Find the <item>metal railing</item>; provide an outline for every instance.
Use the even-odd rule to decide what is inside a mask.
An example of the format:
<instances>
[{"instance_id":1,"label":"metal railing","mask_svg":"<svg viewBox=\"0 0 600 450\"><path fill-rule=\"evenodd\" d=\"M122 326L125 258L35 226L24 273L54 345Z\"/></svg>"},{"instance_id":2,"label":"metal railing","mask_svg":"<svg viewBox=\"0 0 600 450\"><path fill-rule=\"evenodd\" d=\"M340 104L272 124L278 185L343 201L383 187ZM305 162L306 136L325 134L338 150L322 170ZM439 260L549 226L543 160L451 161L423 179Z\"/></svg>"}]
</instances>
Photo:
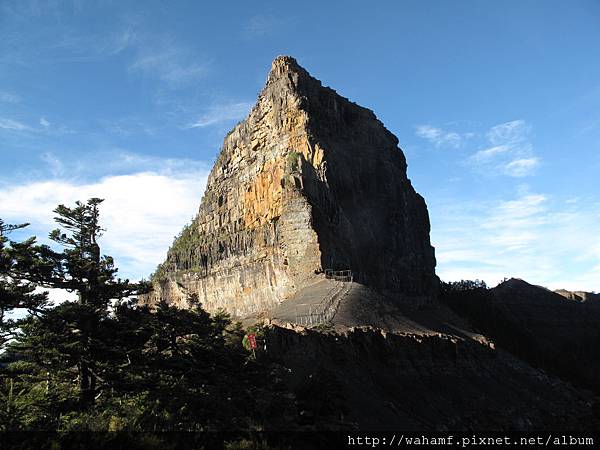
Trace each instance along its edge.
<instances>
[{"instance_id":1,"label":"metal railing","mask_svg":"<svg viewBox=\"0 0 600 450\"><path fill-rule=\"evenodd\" d=\"M337 281L346 282L353 282L353 274L351 270L337 270L325 269L325 275L327 279L333 279Z\"/></svg>"},{"instance_id":2,"label":"metal railing","mask_svg":"<svg viewBox=\"0 0 600 450\"><path fill-rule=\"evenodd\" d=\"M349 292L352 286L353 278L352 271L348 270L339 271L327 270L325 272L326 278L335 280L336 284L325 298L323 302L314 306L309 306L309 310L308 314L296 315L296 323L308 327L330 322L336 313L342 298Z\"/></svg>"}]
</instances>

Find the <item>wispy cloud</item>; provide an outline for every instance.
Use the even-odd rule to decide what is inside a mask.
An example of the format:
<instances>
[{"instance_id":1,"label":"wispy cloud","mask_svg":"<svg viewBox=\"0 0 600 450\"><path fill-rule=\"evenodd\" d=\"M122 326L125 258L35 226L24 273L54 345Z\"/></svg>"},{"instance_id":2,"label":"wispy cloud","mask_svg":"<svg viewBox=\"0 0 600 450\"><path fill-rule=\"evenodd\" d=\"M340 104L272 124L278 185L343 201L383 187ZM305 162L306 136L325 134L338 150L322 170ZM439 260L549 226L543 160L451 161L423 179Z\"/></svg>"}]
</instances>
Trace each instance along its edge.
<instances>
[{"instance_id":1,"label":"wispy cloud","mask_svg":"<svg viewBox=\"0 0 600 450\"><path fill-rule=\"evenodd\" d=\"M1 91L0 92L0 102L8 103L12 103L15 104L20 102L22 99L18 96L9 92Z\"/></svg>"},{"instance_id":2,"label":"wispy cloud","mask_svg":"<svg viewBox=\"0 0 600 450\"><path fill-rule=\"evenodd\" d=\"M109 28L105 27L101 32L97 31L65 26L62 20L51 21L31 35L23 33L21 29L31 21L32 12L20 7L10 13L11 17L10 26L0 32L0 61L38 68L40 63L53 64L68 62L95 61L102 61L117 57L121 58L125 68L131 72L160 80L171 88L182 86L202 78L206 74L211 62L199 54L197 49L168 34L150 28L140 17L116 18L116 23ZM43 4L39 9L47 16L53 8Z\"/></svg>"},{"instance_id":3,"label":"wispy cloud","mask_svg":"<svg viewBox=\"0 0 600 450\"><path fill-rule=\"evenodd\" d=\"M133 278L147 277L164 258L173 238L195 214L205 186L208 173L207 167L199 162L192 164L187 161L167 160L131 154L123 156L120 163L132 165L142 163L143 169L121 175L112 175L86 182L79 182L59 176L43 180L13 185L0 189L0 209L3 219L13 222L27 221L33 223L27 231L43 238L55 225L52 210L60 203L69 204L92 197L106 198L102 208L102 224L107 230L102 239L103 251L114 256L118 265L122 268L122 275ZM49 162L53 162L53 154L46 156ZM153 166L155 170L145 170Z\"/></svg>"},{"instance_id":4,"label":"wispy cloud","mask_svg":"<svg viewBox=\"0 0 600 450\"><path fill-rule=\"evenodd\" d=\"M280 24L280 20L275 17L271 15L255 15L249 19L244 29L245 34L250 37L259 37L266 36L272 33Z\"/></svg>"},{"instance_id":5,"label":"wispy cloud","mask_svg":"<svg viewBox=\"0 0 600 450\"><path fill-rule=\"evenodd\" d=\"M464 134L448 131L429 125L419 125L416 129L416 135L431 142L437 147L449 147L456 148L460 147L464 140L473 136L473 133L464 133Z\"/></svg>"},{"instance_id":6,"label":"wispy cloud","mask_svg":"<svg viewBox=\"0 0 600 450\"><path fill-rule=\"evenodd\" d=\"M152 77L156 77L171 87L177 87L189 84L205 76L209 70L210 62L206 59L200 57L194 49L170 36L162 34L156 34L145 29L138 23L130 23L117 33L113 34L102 47L101 51L108 56L113 56L119 54L128 54L132 58L127 69L133 73L137 73Z\"/></svg>"},{"instance_id":7,"label":"wispy cloud","mask_svg":"<svg viewBox=\"0 0 600 450\"><path fill-rule=\"evenodd\" d=\"M139 34L132 27L127 27L110 35L110 36L105 42L101 43L101 52L110 55L117 55L128 49L132 48L139 44L140 40Z\"/></svg>"},{"instance_id":8,"label":"wispy cloud","mask_svg":"<svg viewBox=\"0 0 600 450\"><path fill-rule=\"evenodd\" d=\"M509 175L513 177L523 177L527 176L532 175L535 169L539 166L540 160L538 157L531 157L529 158L524 158L516 159L506 164L504 167L505 172Z\"/></svg>"},{"instance_id":9,"label":"wispy cloud","mask_svg":"<svg viewBox=\"0 0 600 450\"><path fill-rule=\"evenodd\" d=\"M217 104L210 107L207 112L191 123L186 126L186 128L201 128L225 122L229 122L243 119L248 113L254 104L250 102L238 102L236 103L231 103Z\"/></svg>"},{"instance_id":10,"label":"wispy cloud","mask_svg":"<svg viewBox=\"0 0 600 450\"><path fill-rule=\"evenodd\" d=\"M51 152L46 152L42 154L41 158L48 167L53 177L57 177L64 174L64 165L60 159L55 155Z\"/></svg>"},{"instance_id":11,"label":"wispy cloud","mask_svg":"<svg viewBox=\"0 0 600 450\"><path fill-rule=\"evenodd\" d=\"M509 152L512 149L506 145L500 145L487 149L481 150L471 156L471 159L476 162L483 162L488 161L492 159L498 155Z\"/></svg>"},{"instance_id":12,"label":"wispy cloud","mask_svg":"<svg viewBox=\"0 0 600 450\"><path fill-rule=\"evenodd\" d=\"M432 240L436 248L439 275L446 280L482 278L492 284L498 283L505 277L517 277L555 289L562 287L570 289L600 290L600 279L597 274L600 263L600 235L597 224L600 217L600 200L588 198L584 205L562 200L546 194L523 192L514 198L484 202L459 202L452 204L432 204L430 208L432 216Z\"/></svg>"},{"instance_id":13,"label":"wispy cloud","mask_svg":"<svg viewBox=\"0 0 600 450\"><path fill-rule=\"evenodd\" d=\"M35 134L44 135L56 135L75 134L74 130L62 124L51 124L46 118L42 117L39 120L39 125L33 126L18 120L16 120L4 117L0 117L0 130L6 130L10 132L25 133L31 135Z\"/></svg>"},{"instance_id":14,"label":"wispy cloud","mask_svg":"<svg viewBox=\"0 0 600 450\"><path fill-rule=\"evenodd\" d=\"M480 150L468 157L467 164L485 173L494 175L501 174L513 177L524 177L533 175L541 163L541 159L535 155L529 137L532 127L522 120L515 120L494 126L485 133L486 138L491 147Z\"/></svg>"},{"instance_id":15,"label":"wispy cloud","mask_svg":"<svg viewBox=\"0 0 600 450\"><path fill-rule=\"evenodd\" d=\"M28 173L31 184L40 180L60 178L67 180L71 183L76 184L111 176L129 175L137 173L156 173L170 177L175 175L204 173L208 173L210 169L210 162L183 158L170 158L137 153L121 148L107 149L78 153L76 158L67 156L59 157L56 152L50 151L43 152L39 157L45 164ZM8 180L13 184L20 182L13 180Z\"/></svg>"},{"instance_id":16,"label":"wispy cloud","mask_svg":"<svg viewBox=\"0 0 600 450\"><path fill-rule=\"evenodd\" d=\"M546 224L547 196L539 194L527 194L515 200L504 201L490 210L486 218L480 224L482 229L487 230L489 234L489 243L502 248L502 252L523 249L537 238L533 228Z\"/></svg>"},{"instance_id":17,"label":"wispy cloud","mask_svg":"<svg viewBox=\"0 0 600 450\"><path fill-rule=\"evenodd\" d=\"M495 145L506 144L512 144L525 141L531 129L531 127L522 120L516 120L500 124L493 127L488 131L487 136L490 142Z\"/></svg>"},{"instance_id":18,"label":"wispy cloud","mask_svg":"<svg viewBox=\"0 0 600 450\"><path fill-rule=\"evenodd\" d=\"M204 76L208 69L208 63L198 63L190 52L171 43L163 43L158 48L142 46L138 47L138 53L133 62L128 69L133 72L139 72L149 75L155 76L172 86L176 86L189 83L198 79Z\"/></svg>"},{"instance_id":19,"label":"wispy cloud","mask_svg":"<svg viewBox=\"0 0 600 450\"><path fill-rule=\"evenodd\" d=\"M165 126L164 122L159 126L140 119L135 117L122 117L124 118L112 119L106 119L100 121L102 127L110 133L121 136L144 135L152 136L156 135L159 130Z\"/></svg>"},{"instance_id":20,"label":"wispy cloud","mask_svg":"<svg viewBox=\"0 0 600 450\"><path fill-rule=\"evenodd\" d=\"M159 173L170 177L176 175L187 174L208 173L210 169L210 164L205 161L182 158L171 158L147 155L117 149L112 152L107 152L102 154L96 155L96 158L102 158L107 161L106 166L107 173L121 173L154 172Z\"/></svg>"},{"instance_id":21,"label":"wispy cloud","mask_svg":"<svg viewBox=\"0 0 600 450\"><path fill-rule=\"evenodd\" d=\"M30 131L33 129L32 128L18 121L12 119L4 118L0 118L0 129L10 130L15 131Z\"/></svg>"}]
</instances>

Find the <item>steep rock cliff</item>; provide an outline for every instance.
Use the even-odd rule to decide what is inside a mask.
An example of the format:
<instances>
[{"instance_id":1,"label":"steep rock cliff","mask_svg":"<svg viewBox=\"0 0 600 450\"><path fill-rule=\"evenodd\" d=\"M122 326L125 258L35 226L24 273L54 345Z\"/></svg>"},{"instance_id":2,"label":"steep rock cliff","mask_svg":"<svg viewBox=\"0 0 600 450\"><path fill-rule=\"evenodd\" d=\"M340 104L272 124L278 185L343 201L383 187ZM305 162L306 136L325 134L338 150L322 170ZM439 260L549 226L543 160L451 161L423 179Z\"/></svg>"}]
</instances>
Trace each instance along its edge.
<instances>
[{"instance_id":1,"label":"steep rock cliff","mask_svg":"<svg viewBox=\"0 0 600 450\"><path fill-rule=\"evenodd\" d=\"M237 317L265 310L288 298L324 269L351 269L360 283L395 290L399 297L431 298L437 289L434 250L430 244L428 212L423 198L415 192L406 173L406 161L395 136L387 130L371 111L354 104L313 78L290 57L279 57L274 60L264 88L246 120L237 125L226 137L220 154L210 174L198 215L174 243L154 277L155 290L145 300L151 303L161 298L185 306L187 294L196 294L208 312L224 308Z\"/></svg>"}]
</instances>

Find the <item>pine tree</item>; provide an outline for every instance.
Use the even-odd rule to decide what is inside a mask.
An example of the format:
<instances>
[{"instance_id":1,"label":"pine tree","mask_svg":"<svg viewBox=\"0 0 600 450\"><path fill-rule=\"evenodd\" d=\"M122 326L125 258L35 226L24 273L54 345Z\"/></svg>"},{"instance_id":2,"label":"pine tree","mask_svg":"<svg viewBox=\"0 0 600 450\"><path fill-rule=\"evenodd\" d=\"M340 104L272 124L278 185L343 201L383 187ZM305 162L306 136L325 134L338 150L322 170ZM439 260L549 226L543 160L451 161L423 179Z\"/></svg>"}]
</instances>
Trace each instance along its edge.
<instances>
[{"instance_id":1,"label":"pine tree","mask_svg":"<svg viewBox=\"0 0 600 450\"><path fill-rule=\"evenodd\" d=\"M26 413L26 404L30 403L24 399L29 392L23 385L22 381L16 377L13 371L6 368L14 362L14 354L7 350L8 344L18 338L20 328L24 322L27 313L38 315L43 313L49 304L46 292L38 292L35 285L25 279L26 275L22 270L25 261L36 261L35 239L31 238L21 242L10 241L8 237L11 232L24 228L29 224L9 225L0 218L0 370L0 430L12 429L18 427Z\"/></svg>"},{"instance_id":2,"label":"pine tree","mask_svg":"<svg viewBox=\"0 0 600 450\"><path fill-rule=\"evenodd\" d=\"M55 229L50 234L50 239L62 247L62 251L56 251L45 245L37 246L35 258L22 262L22 270L31 282L43 287L63 289L77 294L78 301L65 302L39 317L32 317L22 325L24 336L17 348L23 353L36 360L49 373L60 373L65 376L74 376L77 381L79 408L89 408L108 386L105 382L105 372L110 370L110 356L114 354L107 345L106 326L112 305L147 290L147 282L134 283L116 278L117 271L112 257L101 255L98 240L102 233L99 221L99 206L103 200L93 197L85 203L77 202L75 207L58 206L54 211L57 215L54 220L64 229Z\"/></svg>"},{"instance_id":3,"label":"pine tree","mask_svg":"<svg viewBox=\"0 0 600 450\"><path fill-rule=\"evenodd\" d=\"M36 285L23 279L25 275L21 269L24 261L33 261L35 257L35 239L31 238L21 243L9 241L8 234L18 229L25 228L29 224L9 225L0 218L0 349L3 349L6 343L15 337L20 322L12 314L17 310L26 310L30 313L41 313L47 305L47 294L42 292L35 292Z\"/></svg>"},{"instance_id":4,"label":"pine tree","mask_svg":"<svg viewBox=\"0 0 600 450\"><path fill-rule=\"evenodd\" d=\"M251 358L242 345L243 331L224 313L209 315L194 296L188 299L193 308L184 310L160 301L153 309L136 303L135 296L148 288L147 283L134 283L116 278L117 271L111 257L102 255L98 241L102 231L99 222L99 198L70 207L56 207L56 221L63 227L50 233L51 239L62 247L59 251L31 240L21 243L12 243L3 254L3 265L30 289L34 286L65 289L77 294L77 300L37 309L30 305L32 314L18 322L20 331L8 350L13 362L0 371L3 384L0 389L0 429L175 431L222 430L247 430L284 422L290 417L281 410L293 411L292 399L282 383L281 368L270 362Z\"/></svg>"}]
</instances>

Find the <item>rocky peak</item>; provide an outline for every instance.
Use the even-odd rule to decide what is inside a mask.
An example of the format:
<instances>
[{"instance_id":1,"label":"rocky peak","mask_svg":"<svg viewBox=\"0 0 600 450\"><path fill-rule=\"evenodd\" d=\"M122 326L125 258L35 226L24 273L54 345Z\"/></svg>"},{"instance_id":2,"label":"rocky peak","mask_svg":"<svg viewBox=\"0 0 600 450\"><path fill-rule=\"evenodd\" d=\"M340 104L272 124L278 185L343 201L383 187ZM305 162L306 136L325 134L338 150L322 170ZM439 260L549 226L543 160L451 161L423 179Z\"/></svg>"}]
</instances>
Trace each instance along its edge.
<instances>
[{"instance_id":1,"label":"rocky peak","mask_svg":"<svg viewBox=\"0 0 600 450\"><path fill-rule=\"evenodd\" d=\"M294 74L297 76L303 76L310 77L307 71L300 66L297 62L296 59L290 56L278 56L273 60L270 71L267 78L267 86L271 83L276 81L284 77Z\"/></svg>"},{"instance_id":2,"label":"rocky peak","mask_svg":"<svg viewBox=\"0 0 600 450\"><path fill-rule=\"evenodd\" d=\"M559 289L554 291L558 294L570 300L573 300L579 302L595 302L600 305L600 293L589 292L583 291L571 291L564 289Z\"/></svg>"},{"instance_id":3,"label":"rocky peak","mask_svg":"<svg viewBox=\"0 0 600 450\"><path fill-rule=\"evenodd\" d=\"M429 240L429 221L425 201L414 190L406 173L406 161L395 136L387 130L371 111L352 103L312 77L289 55L274 59L266 84L249 116L226 136L218 159L210 174L197 217L173 244L165 261L156 273L153 300L163 298L183 304L188 294L195 293L210 312L223 307L235 315L241 316L267 309L294 295L301 287L311 283L326 269L351 269L360 283L394 290L399 297L431 298L435 293L437 284L434 253Z\"/></svg>"}]
</instances>

